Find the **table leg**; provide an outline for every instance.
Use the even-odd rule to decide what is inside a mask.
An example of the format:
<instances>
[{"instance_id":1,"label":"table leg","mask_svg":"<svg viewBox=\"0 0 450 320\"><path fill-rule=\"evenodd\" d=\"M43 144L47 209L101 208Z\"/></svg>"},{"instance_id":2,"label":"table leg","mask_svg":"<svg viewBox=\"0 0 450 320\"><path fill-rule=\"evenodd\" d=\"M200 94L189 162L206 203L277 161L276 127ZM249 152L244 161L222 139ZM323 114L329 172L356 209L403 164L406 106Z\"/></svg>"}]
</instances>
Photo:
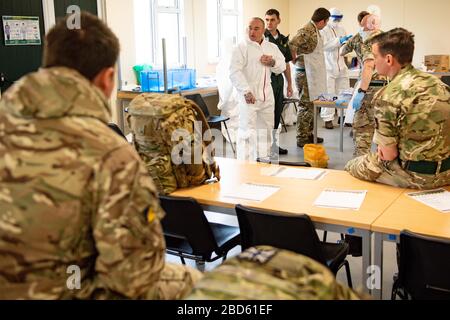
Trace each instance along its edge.
<instances>
[{"instance_id":1,"label":"table leg","mask_svg":"<svg viewBox=\"0 0 450 320\"><path fill-rule=\"evenodd\" d=\"M361 236L362 236L362 269L362 280L364 292L370 294L371 290L372 289L368 287L369 277L370 276L368 272L370 270L371 262L371 232L369 231L363 231Z\"/></svg>"},{"instance_id":2,"label":"table leg","mask_svg":"<svg viewBox=\"0 0 450 320\"><path fill-rule=\"evenodd\" d=\"M317 120L318 122L318 117L317 113L318 107L314 105L313 109L314 115L314 144L317 144L318 132L318 127Z\"/></svg>"},{"instance_id":3,"label":"table leg","mask_svg":"<svg viewBox=\"0 0 450 320\"><path fill-rule=\"evenodd\" d=\"M374 266L378 268L379 272L379 276L380 278L378 280L380 285L379 288L375 288L372 292L373 295L375 299L382 300L383 288L383 251L384 237L382 233L375 233L374 236Z\"/></svg>"},{"instance_id":4,"label":"table leg","mask_svg":"<svg viewBox=\"0 0 450 320\"><path fill-rule=\"evenodd\" d=\"M343 153L344 151L344 109L340 108L340 131L341 129L340 136L340 152Z\"/></svg>"}]
</instances>

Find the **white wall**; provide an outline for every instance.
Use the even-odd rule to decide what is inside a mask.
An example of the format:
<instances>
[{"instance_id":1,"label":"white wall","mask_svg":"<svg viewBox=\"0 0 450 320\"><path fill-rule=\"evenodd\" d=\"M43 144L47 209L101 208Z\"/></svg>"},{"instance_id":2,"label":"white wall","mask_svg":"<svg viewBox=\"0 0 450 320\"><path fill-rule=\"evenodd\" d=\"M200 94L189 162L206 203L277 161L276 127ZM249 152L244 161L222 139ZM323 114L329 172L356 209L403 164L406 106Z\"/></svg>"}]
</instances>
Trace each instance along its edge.
<instances>
[{"instance_id":1,"label":"white wall","mask_svg":"<svg viewBox=\"0 0 450 320\"><path fill-rule=\"evenodd\" d=\"M415 34L416 46L414 61L414 66L420 66L424 59L424 55L433 54L450 54L450 39L448 32L450 29L450 25L448 13L450 12L450 1L446 0L372 0L349 0L345 1L331 0L290 0L290 31L292 35L301 27L309 21L315 9L319 7L324 7L328 9L335 7L339 8L344 14L343 26L349 34L353 34L358 31L357 16L360 11L366 10L369 5L374 4L380 7L382 15L382 30L387 31L395 27L402 27L407 29Z\"/></svg>"},{"instance_id":2,"label":"white wall","mask_svg":"<svg viewBox=\"0 0 450 320\"><path fill-rule=\"evenodd\" d=\"M395 27L403 27L416 34L416 51L414 62L415 66L420 66L425 55L432 54L450 54L450 38L448 34L450 27L450 18L448 14L450 10L450 0L444 0L318 0L243 0L243 16L244 30L250 17L258 16L263 18L266 11L272 7L280 11L282 20L280 31L285 34L295 35L296 31L309 21L315 9L322 6L328 8L337 7L343 11L344 15L343 25L349 33L353 34L358 31L357 14L372 4L378 5L382 11L382 29L386 31ZM120 39L122 49L120 57L121 75L122 83L134 84L136 79L131 68L135 65L136 51L134 25L134 0L106 0L106 9L107 23ZM185 15L186 33L188 40L188 65L197 69L198 75L213 75L215 71L215 64L208 63L207 42L207 33L206 0L185 0ZM111 104L116 104L114 96Z\"/></svg>"}]
</instances>

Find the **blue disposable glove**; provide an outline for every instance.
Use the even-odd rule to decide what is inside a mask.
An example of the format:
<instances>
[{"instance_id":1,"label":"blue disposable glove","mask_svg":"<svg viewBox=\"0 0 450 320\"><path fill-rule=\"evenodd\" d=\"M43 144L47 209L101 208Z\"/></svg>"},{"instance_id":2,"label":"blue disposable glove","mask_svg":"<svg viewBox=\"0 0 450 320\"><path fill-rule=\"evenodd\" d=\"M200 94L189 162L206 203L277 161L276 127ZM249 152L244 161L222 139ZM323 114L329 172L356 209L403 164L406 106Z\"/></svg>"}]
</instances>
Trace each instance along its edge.
<instances>
[{"instance_id":1,"label":"blue disposable glove","mask_svg":"<svg viewBox=\"0 0 450 320\"><path fill-rule=\"evenodd\" d=\"M355 111L361 110L360 109L362 105L362 102L365 96L365 93L361 92L358 92L354 98L352 106Z\"/></svg>"},{"instance_id":2,"label":"blue disposable glove","mask_svg":"<svg viewBox=\"0 0 450 320\"><path fill-rule=\"evenodd\" d=\"M341 45L348 41L353 35L348 35L340 38L340 43Z\"/></svg>"}]
</instances>

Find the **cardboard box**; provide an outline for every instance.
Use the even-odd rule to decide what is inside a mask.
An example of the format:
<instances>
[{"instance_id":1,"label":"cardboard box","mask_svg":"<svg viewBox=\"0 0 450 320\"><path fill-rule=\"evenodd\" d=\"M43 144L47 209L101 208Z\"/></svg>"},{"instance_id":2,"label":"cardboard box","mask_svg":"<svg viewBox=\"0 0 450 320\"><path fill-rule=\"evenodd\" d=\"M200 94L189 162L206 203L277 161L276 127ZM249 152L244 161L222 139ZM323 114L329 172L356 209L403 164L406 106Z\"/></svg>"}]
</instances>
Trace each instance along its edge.
<instances>
[{"instance_id":1,"label":"cardboard box","mask_svg":"<svg viewBox=\"0 0 450 320\"><path fill-rule=\"evenodd\" d=\"M450 56L448 55L427 55L426 57L425 55L425 60L424 64L427 66L428 70L433 70L433 68L435 72L449 72L450 66Z\"/></svg>"}]
</instances>

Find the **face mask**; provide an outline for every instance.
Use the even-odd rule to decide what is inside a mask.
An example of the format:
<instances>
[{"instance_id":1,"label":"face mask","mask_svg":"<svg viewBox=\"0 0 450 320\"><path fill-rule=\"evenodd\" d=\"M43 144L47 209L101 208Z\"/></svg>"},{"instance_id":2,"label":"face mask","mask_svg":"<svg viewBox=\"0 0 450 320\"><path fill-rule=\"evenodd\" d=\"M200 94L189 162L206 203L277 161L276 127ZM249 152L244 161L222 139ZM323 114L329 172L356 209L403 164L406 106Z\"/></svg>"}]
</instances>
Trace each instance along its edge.
<instances>
[{"instance_id":1,"label":"face mask","mask_svg":"<svg viewBox=\"0 0 450 320\"><path fill-rule=\"evenodd\" d=\"M331 21L330 24L330 26L335 27L337 27L339 25L340 21Z\"/></svg>"}]
</instances>

